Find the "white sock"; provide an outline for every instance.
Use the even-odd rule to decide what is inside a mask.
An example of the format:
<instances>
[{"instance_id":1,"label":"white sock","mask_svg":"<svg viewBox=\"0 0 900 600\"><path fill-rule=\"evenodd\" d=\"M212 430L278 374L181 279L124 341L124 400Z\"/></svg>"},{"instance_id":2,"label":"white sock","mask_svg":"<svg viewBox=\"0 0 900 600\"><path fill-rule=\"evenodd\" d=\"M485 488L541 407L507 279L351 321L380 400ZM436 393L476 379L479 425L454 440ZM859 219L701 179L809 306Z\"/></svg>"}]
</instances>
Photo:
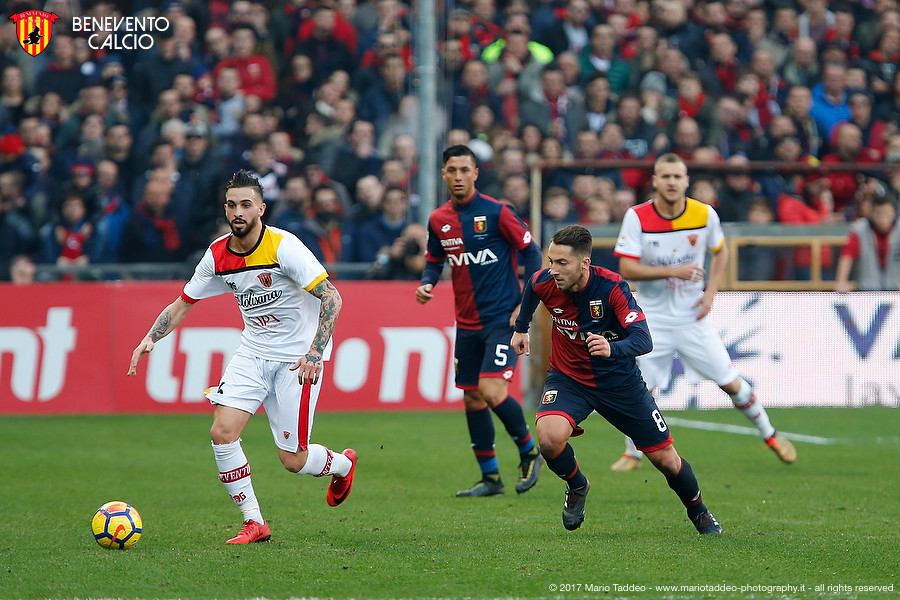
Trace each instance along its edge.
<instances>
[{"instance_id":1,"label":"white sock","mask_svg":"<svg viewBox=\"0 0 900 600\"><path fill-rule=\"evenodd\" d=\"M643 453L637 449L633 441L630 437L626 436L625 439L625 454L639 460L643 457Z\"/></svg>"},{"instance_id":2,"label":"white sock","mask_svg":"<svg viewBox=\"0 0 900 600\"><path fill-rule=\"evenodd\" d=\"M250 468L239 439L233 443L212 445L219 472L219 477L225 486L228 493L241 510L244 521L252 520L260 524L264 523L256 496L252 486Z\"/></svg>"},{"instance_id":3,"label":"white sock","mask_svg":"<svg viewBox=\"0 0 900 600\"><path fill-rule=\"evenodd\" d=\"M349 458L340 453L334 452L323 446L318 444L309 444L307 451L307 459L299 474L310 475L318 477L330 475L335 475L339 477L343 477L349 474L352 464Z\"/></svg>"},{"instance_id":4,"label":"white sock","mask_svg":"<svg viewBox=\"0 0 900 600\"><path fill-rule=\"evenodd\" d=\"M771 424L767 413L763 406L757 401L749 383L740 377L740 388L737 394L729 395L735 407L739 410L752 422L757 426L763 439L767 439L775 434L775 429Z\"/></svg>"}]
</instances>

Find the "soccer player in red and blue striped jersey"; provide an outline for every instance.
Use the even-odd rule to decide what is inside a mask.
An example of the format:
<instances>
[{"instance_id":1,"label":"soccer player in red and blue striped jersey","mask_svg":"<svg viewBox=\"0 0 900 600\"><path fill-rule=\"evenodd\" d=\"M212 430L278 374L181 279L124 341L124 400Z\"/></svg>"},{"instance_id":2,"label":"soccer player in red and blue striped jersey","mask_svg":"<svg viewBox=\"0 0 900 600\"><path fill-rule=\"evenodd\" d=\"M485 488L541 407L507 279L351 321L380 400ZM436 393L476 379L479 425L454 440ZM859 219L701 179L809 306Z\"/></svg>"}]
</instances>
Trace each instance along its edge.
<instances>
[{"instance_id":1,"label":"soccer player in red and blue striped jersey","mask_svg":"<svg viewBox=\"0 0 900 600\"><path fill-rule=\"evenodd\" d=\"M669 429L641 375L634 357L652 350L652 340L642 311L621 276L604 268L591 265L592 237L585 227L573 225L559 230L553 237L548 250L550 267L535 274L526 285L511 344L517 354L530 354L529 326L538 303L543 301L552 319L550 366L537 416L537 434L541 452L551 470L567 483L566 500L562 515L564 527L569 530L577 529L583 521L585 501L590 485L577 463L569 438L584 433L579 423L596 411L618 429L632 438L667 481L687 509L688 516L699 533L721 533L722 529L703 503L698 483L688 462L676 453Z\"/></svg>"},{"instance_id":2,"label":"soccer player in red and blue striped jersey","mask_svg":"<svg viewBox=\"0 0 900 600\"><path fill-rule=\"evenodd\" d=\"M445 262L449 262L455 303L457 331L455 350L457 387L463 390L471 444L482 473L481 479L471 489L461 490L456 496L496 496L504 493L494 446L494 426L491 412L497 415L517 446L520 455L519 476L515 491L522 493L535 485L542 461L517 400L508 394L508 383L514 373L518 355L510 351L509 341L521 298L521 288L518 277L518 255L522 256L526 279L541 267L542 256L528 229L509 206L479 193L474 187L479 171L474 153L465 145L455 145L444 150L442 174L451 198L429 216L426 264L415 298L424 305L434 297L433 290L440 278Z\"/></svg>"}]
</instances>

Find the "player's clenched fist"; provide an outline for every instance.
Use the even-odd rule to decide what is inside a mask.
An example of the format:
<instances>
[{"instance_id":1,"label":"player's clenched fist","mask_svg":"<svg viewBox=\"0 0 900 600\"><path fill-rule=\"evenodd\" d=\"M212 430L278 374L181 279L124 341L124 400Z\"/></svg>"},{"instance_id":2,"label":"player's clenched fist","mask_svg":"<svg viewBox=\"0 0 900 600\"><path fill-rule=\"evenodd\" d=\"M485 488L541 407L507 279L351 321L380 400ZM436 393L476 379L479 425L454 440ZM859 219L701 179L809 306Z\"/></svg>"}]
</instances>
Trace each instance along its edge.
<instances>
[{"instance_id":1,"label":"player's clenched fist","mask_svg":"<svg viewBox=\"0 0 900 600\"><path fill-rule=\"evenodd\" d=\"M420 285L416 290L416 299L420 304L424 304L431 300L434 296L431 292L434 286L430 283L428 284Z\"/></svg>"},{"instance_id":2,"label":"player's clenched fist","mask_svg":"<svg viewBox=\"0 0 900 600\"><path fill-rule=\"evenodd\" d=\"M526 356L530 355L530 337L528 333L514 332L510 342L510 344L514 351L519 355L525 354Z\"/></svg>"},{"instance_id":3,"label":"player's clenched fist","mask_svg":"<svg viewBox=\"0 0 900 600\"><path fill-rule=\"evenodd\" d=\"M593 356L609 357L611 352L610 345L607 339L601 335L594 333L589 333L586 338L587 346L590 354Z\"/></svg>"}]
</instances>

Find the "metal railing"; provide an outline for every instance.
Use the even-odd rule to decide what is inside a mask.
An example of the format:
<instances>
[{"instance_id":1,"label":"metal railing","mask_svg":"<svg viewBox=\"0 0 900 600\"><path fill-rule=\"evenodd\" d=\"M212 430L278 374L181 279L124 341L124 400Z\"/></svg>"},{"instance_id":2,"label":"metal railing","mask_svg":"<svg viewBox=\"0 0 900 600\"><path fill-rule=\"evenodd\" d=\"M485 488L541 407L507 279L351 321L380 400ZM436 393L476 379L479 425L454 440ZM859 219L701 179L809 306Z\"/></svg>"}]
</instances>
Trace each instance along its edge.
<instances>
[{"instance_id":1,"label":"metal railing","mask_svg":"<svg viewBox=\"0 0 900 600\"><path fill-rule=\"evenodd\" d=\"M104 263L81 266L63 266L43 264L36 265L35 280L39 282L68 281L166 280L186 280L190 278L196 266L194 261L178 263ZM336 279L363 279L365 274L373 267L372 263L325 263L325 267L329 274Z\"/></svg>"},{"instance_id":2,"label":"metal railing","mask_svg":"<svg viewBox=\"0 0 900 600\"><path fill-rule=\"evenodd\" d=\"M729 290L803 291L812 290L833 290L834 283L823 276L823 253L826 249L835 248L839 249L845 242L850 229L850 224L816 226L771 224L767 225L756 225L740 223L723 223L729 251L729 261L720 289ZM739 277L741 251L755 246L792 250L798 248L810 248L809 279L743 279ZM594 239L594 247L600 249L610 249L615 246L619 230L619 225L587 226Z\"/></svg>"},{"instance_id":3,"label":"metal railing","mask_svg":"<svg viewBox=\"0 0 900 600\"><path fill-rule=\"evenodd\" d=\"M822 254L825 249L842 247L849 232L850 224L820 226L756 225L726 222L723 226L730 253L726 274L720 286L722 290L768 290L772 291L831 290L834 283L823 276ZM192 274L196 263L116 263L79 266L37 265L35 279L42 281L187 280ZM742 250L755 246L760 247L791 249L806 247L810 249L809 279L741 279L739 275ZM360 280L372 267L372 263L326 263L326 268L335 280L347 279ZM613 249L620 229L618 225L589 226L594 239L594 247L598 249Z\"/></svg>"}]
</instances>

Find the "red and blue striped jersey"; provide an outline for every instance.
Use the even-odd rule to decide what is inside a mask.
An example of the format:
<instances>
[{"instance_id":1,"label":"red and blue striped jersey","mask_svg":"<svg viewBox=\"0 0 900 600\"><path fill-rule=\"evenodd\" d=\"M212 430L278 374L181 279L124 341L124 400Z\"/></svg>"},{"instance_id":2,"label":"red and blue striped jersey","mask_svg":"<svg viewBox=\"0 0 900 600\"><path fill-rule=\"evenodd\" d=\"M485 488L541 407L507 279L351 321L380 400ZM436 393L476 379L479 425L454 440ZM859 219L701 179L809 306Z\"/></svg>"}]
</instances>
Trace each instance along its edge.
<instances>
[{"instance_id":1,"label":"red and blue striped jersey","mask_svg":"<svg viewBox=\"0 0 900 600\"><path fill-rule=\"evenodd\" d=\"M602 387L613 390L643 382L634 357L651 351L652 343L644 314L634 298L626 281L617 273L598 266L591 266L588 283L581 291L573 293L559 289L548 268L538 271L528 282L524 291L521 310L515 326L516 331L527 332L530 321L539 301L544 303L552 319L550 369L561 372L579 383L592 387ZM604 336L610 343L611 357L590 356L585 339L589 333L596 333Z\"/></svg>"},{"instance_id":2,"label":"red and blue striped jersey","mask_svg":"<svg viewBox=\"0 0 900 600\"><path fill-rule=\"evenodd\" d=\"M443 264L446 260L450 264L455 302L457 328L474 330L506 324L521 299L521 288L518 277L517 252L523 250L533 243L530 231L509 206L475 191L472 199L459 207L449 201L435 210L429 217L426 258L429 262Z\"/></svg>"}]
</instances>

